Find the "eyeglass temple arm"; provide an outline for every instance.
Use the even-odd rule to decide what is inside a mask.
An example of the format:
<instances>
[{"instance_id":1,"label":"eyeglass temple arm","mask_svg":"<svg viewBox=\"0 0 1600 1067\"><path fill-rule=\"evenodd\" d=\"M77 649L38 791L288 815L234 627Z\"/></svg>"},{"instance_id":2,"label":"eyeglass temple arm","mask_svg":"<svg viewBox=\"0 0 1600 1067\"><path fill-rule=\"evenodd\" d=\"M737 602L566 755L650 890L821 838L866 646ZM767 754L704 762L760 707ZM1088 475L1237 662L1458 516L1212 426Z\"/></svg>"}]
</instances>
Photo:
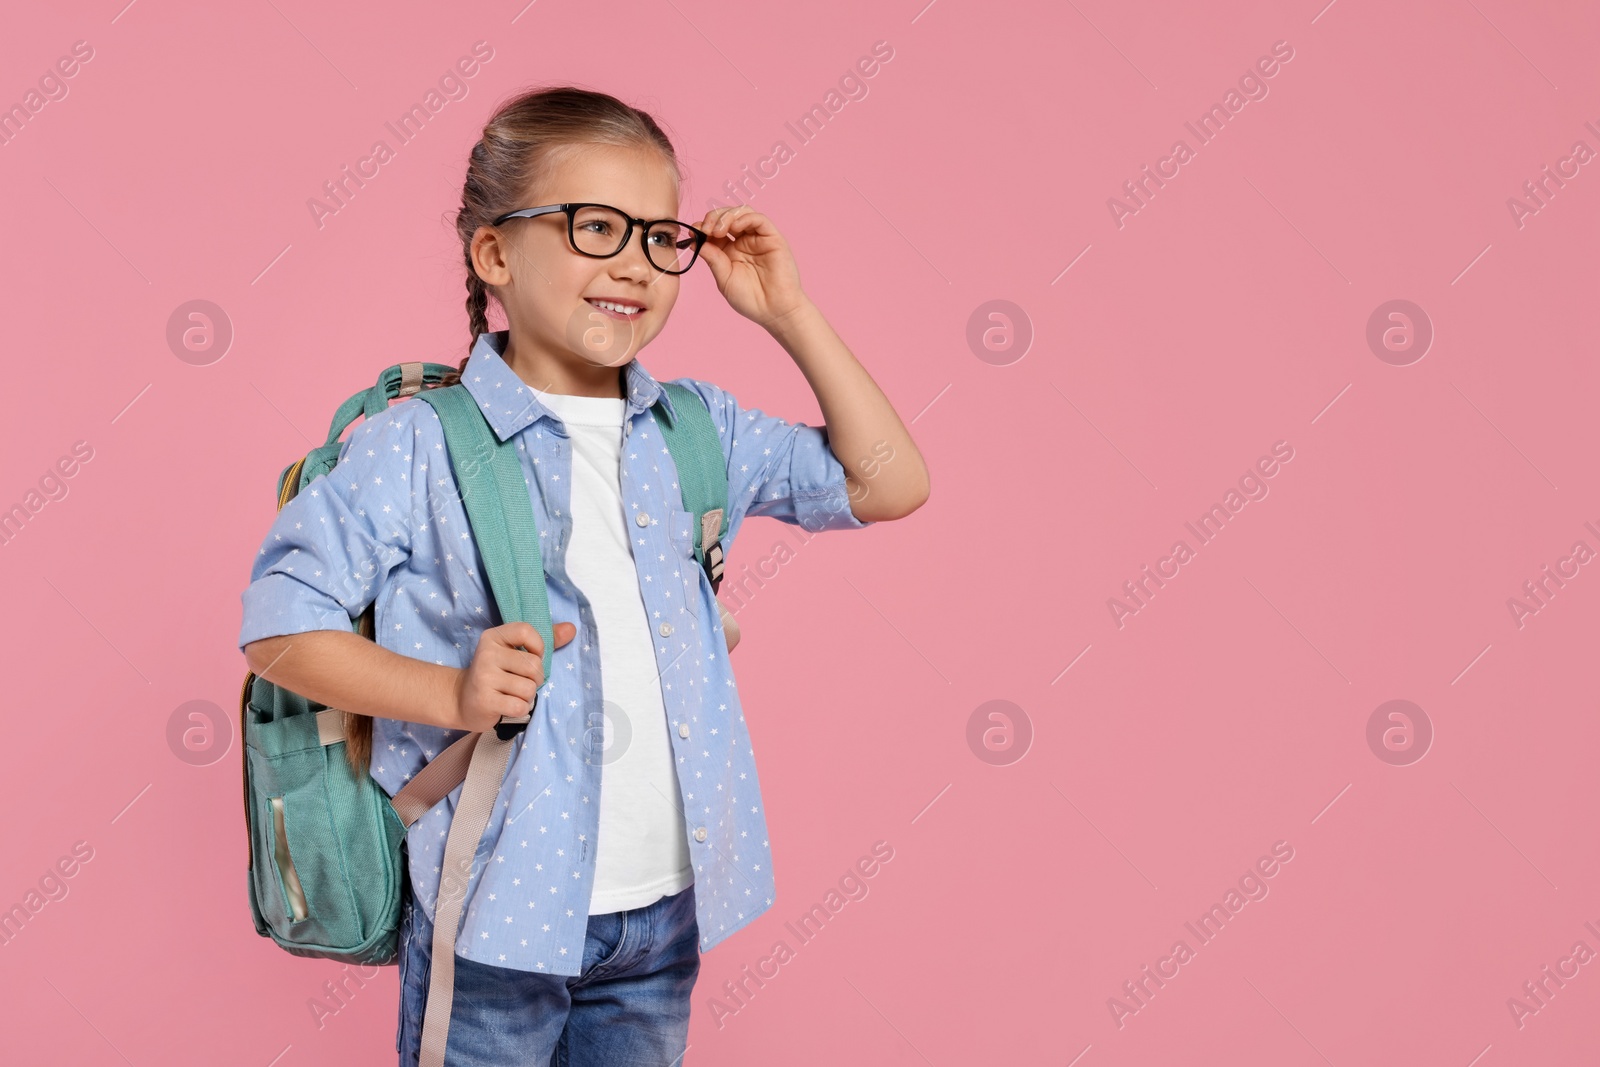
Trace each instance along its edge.
<instances>
[{"instance_id":1,"label":"eyeglass temple arm","mask_svg":"<svg viewBox=\"0 0 1600 1067\"><path fill-rule=\"evenodd\" d=\"M530 218L565 210L567 205L562 204L536 208L524 209L508 213L500 217L497 222L501 222L517 217Z\"/></svg>"}]
</instances>

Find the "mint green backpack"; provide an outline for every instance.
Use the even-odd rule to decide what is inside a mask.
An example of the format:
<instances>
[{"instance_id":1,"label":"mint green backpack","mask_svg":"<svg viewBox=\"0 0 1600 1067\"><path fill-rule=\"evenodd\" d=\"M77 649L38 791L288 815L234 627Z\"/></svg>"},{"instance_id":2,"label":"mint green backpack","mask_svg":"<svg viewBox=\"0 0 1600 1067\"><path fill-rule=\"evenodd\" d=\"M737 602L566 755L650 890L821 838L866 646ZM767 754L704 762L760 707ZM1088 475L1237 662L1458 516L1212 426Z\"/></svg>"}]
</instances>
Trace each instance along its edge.
<instances>
[{"instance_id":1,"label":"mint green backpack","mask_svg":"<svg viewBox=\"0 0 1600 1067\"><path fill-rule=\"evenodd\" d=\"M441 1062L453 988L454 946L471 863L501 784L515 738L532 718L504 719L491 731L466 734L434 758L392 800L369 773L372 719L322 705L249 672L241 689L244 801L249 851L249 899L256 930L293 954L372 966L397 962L406 830L464 781L449 833L436 913L432 978L424 1029L424 1064ZM414 362L387 367L373 387L351 397L336 411L326 443L285 469L278 482L278 508L337 463L342 435L359 413L370 419L388 408L391 399L416 396L437 409L456 478L501 621L531 622L544 640L544 676L550 677L553 640L536 521L514 445L500 442L464 385L437 387L453 366ZM684 508L697 515L696 556L716 592L722 582L728 499L726 462L718 434L702 399L681 385L664 383L680 419L675 425L660 402L652 409L677 467ZM370 605L352 628L372 639L374 610Z\"/></svg>"}]
</instances>

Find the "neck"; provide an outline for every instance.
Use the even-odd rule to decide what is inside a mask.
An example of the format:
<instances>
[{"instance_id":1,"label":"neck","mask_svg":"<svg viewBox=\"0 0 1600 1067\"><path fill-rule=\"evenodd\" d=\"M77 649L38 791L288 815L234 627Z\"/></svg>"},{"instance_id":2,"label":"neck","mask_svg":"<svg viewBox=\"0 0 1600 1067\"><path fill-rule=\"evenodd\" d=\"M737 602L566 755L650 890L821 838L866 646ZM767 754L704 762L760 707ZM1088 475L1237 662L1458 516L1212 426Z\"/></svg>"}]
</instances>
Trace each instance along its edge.
<instances>
[{"instance_id":1,"label":"neck","mask_svg":"<svg viewBox=\"0 0 1600 1067\"><path fill-rule=\"evenodd\" d=\"M625 365L612 367L594 364L569 353L557 354L542 349L532 338L522 337L513 326L501 358L518 378L536 390L552 394L620 399L624 398Z\"/></svg>"}]
</instances>

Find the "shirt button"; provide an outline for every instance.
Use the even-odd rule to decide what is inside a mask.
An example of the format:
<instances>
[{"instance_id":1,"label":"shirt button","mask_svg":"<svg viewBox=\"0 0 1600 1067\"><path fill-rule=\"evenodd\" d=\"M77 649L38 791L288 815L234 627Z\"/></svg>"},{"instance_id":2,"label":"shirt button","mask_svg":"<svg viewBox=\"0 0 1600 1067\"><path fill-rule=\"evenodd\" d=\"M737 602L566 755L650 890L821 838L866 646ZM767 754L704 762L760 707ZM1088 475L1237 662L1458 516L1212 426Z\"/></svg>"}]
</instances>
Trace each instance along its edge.
<instances>
[{"instance_id":1,"label":"shirt button","mask_svg":"<svg viewBox=\"0 0 1600 1067\"><path fill-rule=\"evenodd\" d=\"M697 828L694 832L694 836L697 842L704 842L708 836L706 828L702 827Z\"/></svg>"},{"instance_id":2,"label":"shirt button","mask_svg":"<svg viewBox=\"0 0 1600 1067\"><path fill-rule=\"evenodd\" d=\"M678 729L679 738L688 739L690 735L689 725L685 722L680 722Z\"/></svg>"},{"instance_id":3,"label":"shirt button","mask_svg":"<svg viewBox=\"0 0 1600 1067\"><path fill-rule=\"evenodd\" d=\"M649 516L645 513L642 512L636 515L636 525L643 527L648 525L650 521Z\"/></svg>"},{"instance_id":4,"label":"shirt button","mask_svg":"<svg viewBox=\"0 0 1600 1067\"><path fill-rule=\"evenodd\" d=\"M663 622L659 628L659 632L662 637L670 636L673 631L673 627L669 623Z\"/></svg>"}]
</instances>

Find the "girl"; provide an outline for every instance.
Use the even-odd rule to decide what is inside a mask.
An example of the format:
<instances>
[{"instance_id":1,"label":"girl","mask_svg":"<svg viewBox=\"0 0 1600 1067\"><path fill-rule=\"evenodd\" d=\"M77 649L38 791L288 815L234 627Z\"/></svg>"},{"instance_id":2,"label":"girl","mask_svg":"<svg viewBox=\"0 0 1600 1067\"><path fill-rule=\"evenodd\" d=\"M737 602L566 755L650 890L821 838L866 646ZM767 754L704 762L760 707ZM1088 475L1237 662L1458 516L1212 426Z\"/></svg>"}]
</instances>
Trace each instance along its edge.
<instances>
[{"instance_id":1,"label":"girl","mask_svg":"<svg viewBox=\"0 0 1600 1067\"><path fill-rule=\"evenodd\" d=\"M746 515L765 515L812 530L859 528L912 513L929 495L927 468L891 405L802 290L794 259L773 222L744 205L709 211L695 228L677 221L681 178L672 144L650 116L607 95L566 87L527 93L500 106L471 150L457 223L465 260L472 344L458 374L500 439L515 442L532 497L554 626L553 677L543 678L541 637L527 622L498 623L434 408L409 398L352 430L334 467L283 506L252 569L239 643L256 673L322 703L373 717L371 774L391 796L455 738L530 712L466 885L444 1049L422 1051L440 863L455 801L440 804L410 827L406 846L410 879L401 936L400 1064L460 1064L668 1065L682 1062L698 956L770 908L775 887L760 790L716 598L694 552L694 532L651 406L677 402L635 357L666 326L683 274L702 258L731 308L766 328L812 384L827 425L813 428L744 408L716 384L678 378L710 411L728 462L728 546ZM351 622L376 601L376 642L351 631ZM490 296L503 307L509 329L491 333L486 316ZM601 750L589 743L602 725L612 741Z\"/></svg>"}]
</instances>

